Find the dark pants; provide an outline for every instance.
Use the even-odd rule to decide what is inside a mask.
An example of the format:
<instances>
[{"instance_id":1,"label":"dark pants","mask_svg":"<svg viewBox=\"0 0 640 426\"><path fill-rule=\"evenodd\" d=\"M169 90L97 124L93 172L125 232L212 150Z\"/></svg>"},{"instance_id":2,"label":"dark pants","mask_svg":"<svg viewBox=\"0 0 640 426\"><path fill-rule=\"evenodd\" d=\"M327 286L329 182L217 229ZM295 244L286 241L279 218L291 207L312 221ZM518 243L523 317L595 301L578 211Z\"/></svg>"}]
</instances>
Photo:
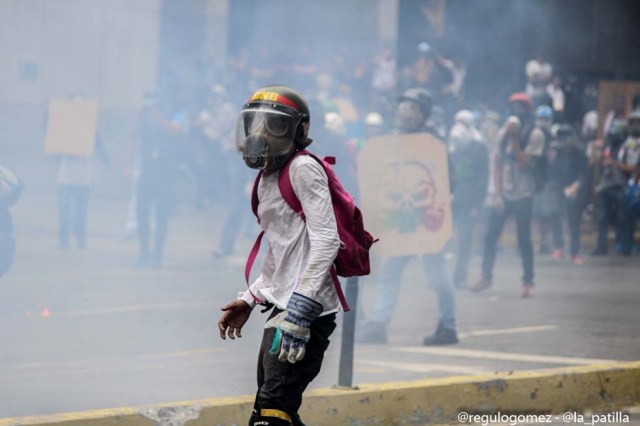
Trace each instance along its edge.
<instances>
[{"instance_id":1,"label":"dark pants","mask_svg":"<svg viewBox=\"0 0 640 426\"><path fill-rule=\"evenodd\" d=\"M517 233L517 237L520 254L522 260L523 274L522 281L525 286L533 286L534 270L534 258L531 234L532 212L533 201L531 197L515 201L504 200L504 209L493 208L489 215L488 225L485 236L482 268L484 277L491 280L493 276L493 267L494 267L498 241L507 218L512 214L515 216Z\"/></svg>"},{"instance_id":2,"label":"dark pants","mask_svg":"<svg viewBox=\"0 0 640 426\"><path fill-rule=\"evenodd\" d=\"M478 211L470 209L456 208L453 215L456 237L456 263L453 278L453 282L454 286L458 287L465 283L467 279L468 270L471 252L473 247L473 240L474 232L478 219Z\"/></svg>"},{"instance_id":3,"label":"dark pants","mask_svg":"<svg viewBox=\"0 0 640 426\"><path fill-rule=\"evenodd\" d=\"M617 240L621 243L623 251L630 251L632 243L632 236L630 228L631 223L626 195L623 187L611 187L603 189L598 196L600 204L598 219L598 237L596 250L600 252L607 252L607 237L610 223L614 223L616 227Z\"/></svg>"},{"instance_id":4,"label":"dark pants","mask_svg":"<svg viewBox=\"0 0 640 426\"><path fill-rule=\"evenodd\" d=\"M78 246L82 248L85 246L86 238L86 229L87 213L89 194L89 186L77 185L58 185L59 203L59 243L61 247L65 247L69 245L71 232L75 234Z\"/></svg>"},{"instance_id":5,"label":"dark pants","mask_svg":"<svg viewBox=\"0 0 640 426\"><path fill-rule=\"evenodd\" d=\"M267 409L274 409L283 411L291 416L294 421L294 426L302 425L297 414L302 402L302 395L309 384L317 375L320 371L325 352L329 345L329 338L336 326L336 314L332 314L316 318L311 325L311 336L306 348L305 358L294 364L278 361L278 354L269 353L275 334L275 328L265 329L259 354L257 373L258 389L254 405L254 410ZM269 319L282 312L282 311L274 307Z\"/></svg>"},{"instance_id":6,"label":"dark pants","mask_svg":"<svg viewBox=\"0 0 640 426\"><path fill-rule=\"evenodd\" d=\"M146 256L150 255L151 214L154 213L155 225L155 233L153 255L157 260L161 260L163 253L167 235L168 221L171 207L172 193L169 184L164 185L159 182L150 181L141 177L138 188L137 195L137 210L138 230L140 246L140 256Z\"/></svg>"},{"instance_id":7,"label":"dark pants","mask_svg":"<svg viewBox=\"0 0 640 426\"><path fill-rule=\"evenodd\" d=\"M551 219L551 224L555 248L559 250L564 250L564 235L562 223L564 215L566 220L570 235L570 252L571 256L577 256L580 251L581 241L580 243L581 234L582 204L581 202L566 199L563 194L558 194L560 209Z\"/></svg>"}]
</instances>

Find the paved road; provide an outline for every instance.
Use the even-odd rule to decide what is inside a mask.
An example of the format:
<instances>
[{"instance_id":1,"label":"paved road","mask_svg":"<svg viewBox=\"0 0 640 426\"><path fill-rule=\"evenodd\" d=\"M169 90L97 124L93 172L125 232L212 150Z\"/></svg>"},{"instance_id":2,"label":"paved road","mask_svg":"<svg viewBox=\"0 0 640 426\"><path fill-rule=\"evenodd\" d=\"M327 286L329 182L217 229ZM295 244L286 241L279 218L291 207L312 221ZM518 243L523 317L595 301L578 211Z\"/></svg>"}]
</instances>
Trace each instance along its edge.
<instances>
[{"instance_id":1,"label":"paved road","mask_svg":"<svg viewBox=\"0 0 640 426\"><path fill-rule=\"evenodd\" d=\"M249 394L254 393L256 352L264 316L255 311L240 341L222 342L217 335L218 308L243 288L243 263L251 242L243 238L234 257L215 261L208 255L220 230L221 209L197 211L188 206L180 206L172 223L164 269L133 269L137 246L121 239L125 203L91 200L89 249L60 251L56 248L55 200L33 200L27 195L14 210L19 240L18 259L12 271L0 280L0 418ZM588 259L581 268L537 259L537 288L534 300L519 299L519 260L508 243L498 261L495 287L480 295L458 292L460 345L441 348L426 348L420 345L424 336L435 328L435 296L428 288L418 263L411 264L404 278L397 312L390 326L390 345L361 345L356 348L354 383L401 381L422 378L600 363L621 360L638 360L640 352L640 258ZM337 332L324 368L313 387L335 385L340 344ZM375 294L375 275L361 282L363 314L370 313ZM473 258L472 272L478 273L479 258Z\"/></svg>"}]
</instances>

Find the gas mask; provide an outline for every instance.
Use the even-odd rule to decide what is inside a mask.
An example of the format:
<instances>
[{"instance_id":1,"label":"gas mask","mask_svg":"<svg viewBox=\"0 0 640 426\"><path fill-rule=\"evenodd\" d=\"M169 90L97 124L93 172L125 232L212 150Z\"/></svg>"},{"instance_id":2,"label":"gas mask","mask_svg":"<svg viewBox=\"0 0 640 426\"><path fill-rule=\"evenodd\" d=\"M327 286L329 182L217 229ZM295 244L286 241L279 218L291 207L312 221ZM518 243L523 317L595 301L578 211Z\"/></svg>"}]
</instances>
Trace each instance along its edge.
<instances>
[{"instance_id":1,"label":"gas mask","mask_svg":"<svg viewBox=\"0 0 640 426\"><path fill-rule=\"evenodd\" d=\"M395 116L394 123L397 129L404 133L410 133L419 131L423 129L425 125L425 118L422 112L422 110L419 104L413 101L403 100L398 105Z\"/></svg>"},{"instance_id":2,"label":"gas mask","mask_svg":"<svg viewBox=\"0 0 640 426\"><path fill-rule=\"evenodd\" d=\"M246 108L242 111L238 119L236 129L236 147L248 167L261 170L270 171L276 170L284 166L298 148L295 142L298 136L299 128L303 121L303 114L290 107L273 104L247 104Z\"/></svg>"}]
</instances>

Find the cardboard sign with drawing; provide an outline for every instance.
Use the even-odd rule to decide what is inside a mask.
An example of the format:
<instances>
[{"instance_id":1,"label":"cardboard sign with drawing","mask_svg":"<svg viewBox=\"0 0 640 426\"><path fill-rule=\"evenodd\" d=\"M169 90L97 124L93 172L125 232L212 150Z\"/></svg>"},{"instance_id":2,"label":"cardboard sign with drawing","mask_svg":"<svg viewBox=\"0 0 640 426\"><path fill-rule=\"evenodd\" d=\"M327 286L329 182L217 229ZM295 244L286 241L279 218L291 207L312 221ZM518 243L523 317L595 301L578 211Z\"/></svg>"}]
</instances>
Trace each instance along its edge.
<instances>
[{"instance_id":1,"label":"cardboard sign with drawing","mask_svg":"<svg viewBox=\"0 0 640 426\"><path fill-rule=\"evenodd\" d=\"M445 146L429 133L415 133L417 134L392 135L368 139L358 158L358 174L363 214L367 217L368 227L380 238L379 253L384 256L397 256L436 253L440 251L452 236L452 219L447 150Z\"/></svg>"}]
</instances>

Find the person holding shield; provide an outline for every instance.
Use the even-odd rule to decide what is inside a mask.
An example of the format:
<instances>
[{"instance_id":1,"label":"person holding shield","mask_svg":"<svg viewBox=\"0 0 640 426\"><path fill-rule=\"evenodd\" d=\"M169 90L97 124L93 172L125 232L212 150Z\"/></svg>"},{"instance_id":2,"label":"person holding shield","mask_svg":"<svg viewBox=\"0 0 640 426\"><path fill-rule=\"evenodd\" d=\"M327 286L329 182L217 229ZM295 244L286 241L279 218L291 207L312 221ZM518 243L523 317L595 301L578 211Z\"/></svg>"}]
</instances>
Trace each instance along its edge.
<instances>
[{"instance_id":1,"label":"person holding shield","mask_svg":"<svg viewBox=\"0 0 640 426\"><path fill-rule=\"evenodd\" d=\"M402 234L413 233L420 227L433 232L440 228L444 221L445 209L434 201L437 191L451 191L452 185L451 175L449 172L449 184L442 188L437 187L432 171L418 159L397 165L394 170L382 170L381 175L392 173L397 177L402 176L402 179L386 179L387 183L392 184L390 188L382 187L380 191L388 193L387 200L404 200L409 193L409 199L394 204L395 208L389 209L389 218L387 226L394 226L397 233ZM397 302L402 275L411 259L415 257L410 255L395 255L384 258L381 265L380 280L374 312L371 320L358 332L357 341L361 343L375 343L386 344L388 340L387 328ZM455 290L449 278L443 248L435 253L420 256L431 286L437 292L439 312L437 328L434 333L422 340L424 345L442 345L459 343L456 329ZM433 105L432 97L428 90L417 87L406 90L399 100L395 115L395 134L399 136L423 132L431 133L439 143L443 143L427 125ZM402 180L405 184L402 190L393 186L392 182Z\"/></svg>"}]
</instances>

